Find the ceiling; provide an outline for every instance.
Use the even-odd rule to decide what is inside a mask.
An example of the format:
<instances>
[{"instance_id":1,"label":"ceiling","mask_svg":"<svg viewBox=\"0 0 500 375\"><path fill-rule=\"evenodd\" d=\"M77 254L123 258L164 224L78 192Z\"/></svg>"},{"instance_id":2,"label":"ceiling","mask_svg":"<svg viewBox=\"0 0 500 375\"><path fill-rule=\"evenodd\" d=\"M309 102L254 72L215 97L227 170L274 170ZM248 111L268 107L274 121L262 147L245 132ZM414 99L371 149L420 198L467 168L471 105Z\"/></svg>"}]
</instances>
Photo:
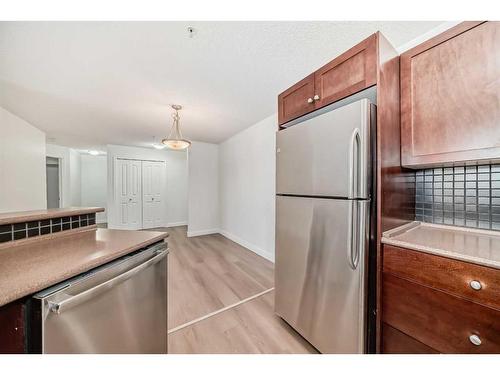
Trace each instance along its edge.
<instances>
[{"instance_id":1,"label":"ceiling","mask_svg":"<svg viewBox=\"0 0 500 375\"><path fill-rule=\"evenodd\" d=\"M0 22L0 105L46 132L49 142L82 149L99 148L109 143L140 146L150 146L154 136L161 138L167 134L171 123L170 104L175 103L185 106L181 113L181 126L185 137L198 141L218 143L275 112L278 93L374 32L379 30L397 47L436 27L441 22L356 22ZM195 28L194 37L188 37L188 26Z\"/></svg>"}]
</instances>

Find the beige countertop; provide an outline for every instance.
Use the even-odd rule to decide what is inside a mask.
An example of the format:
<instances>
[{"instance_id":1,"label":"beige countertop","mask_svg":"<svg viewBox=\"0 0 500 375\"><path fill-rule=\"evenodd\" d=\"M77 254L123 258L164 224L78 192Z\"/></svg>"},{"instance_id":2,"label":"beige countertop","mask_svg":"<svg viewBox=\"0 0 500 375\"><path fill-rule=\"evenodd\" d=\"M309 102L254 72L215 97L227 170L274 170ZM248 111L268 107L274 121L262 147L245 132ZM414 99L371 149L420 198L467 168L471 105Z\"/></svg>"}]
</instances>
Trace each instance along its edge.
<instances>
[{"instance_id":1,"label":"beige countertop","mask_svg":"<svg viewBox=\"0 0 500 375\"><path fill-rule=\"evenodd\" d=\"M0 225L17 223L61 217L76 215L81 215L91 213L103 212L105 208L99 207L69 207L65 208L45 209L43 210L27 211L0 213Z\"/></svg>"},{"instance_id":2,"label":"beige countertop","mask_svg":"<svg viewBox=\"0 0 500 375\"><path fill-rule=\"evenodd\" d=\"M434 224L419 222L413 222L388 231L384 232L382 238L382 243L424 252L465 261L494 268L500 269L500 232L496 231L485 230Z\"/></svg>"},{"instance_id":3,"label":"beige countertop","mask_svg":"<svg viewBox=\"0 0 500 375\"><path fill-rule=\"evenodd\" d=\"M43 239L27 244L0 249L0 306L25 296L32 294L57 283L118 258L148 245L162 240L169 235L165 232L115 230L111 229L94 229L70 235L47 239Z\"/></svg>"}]
</instances>

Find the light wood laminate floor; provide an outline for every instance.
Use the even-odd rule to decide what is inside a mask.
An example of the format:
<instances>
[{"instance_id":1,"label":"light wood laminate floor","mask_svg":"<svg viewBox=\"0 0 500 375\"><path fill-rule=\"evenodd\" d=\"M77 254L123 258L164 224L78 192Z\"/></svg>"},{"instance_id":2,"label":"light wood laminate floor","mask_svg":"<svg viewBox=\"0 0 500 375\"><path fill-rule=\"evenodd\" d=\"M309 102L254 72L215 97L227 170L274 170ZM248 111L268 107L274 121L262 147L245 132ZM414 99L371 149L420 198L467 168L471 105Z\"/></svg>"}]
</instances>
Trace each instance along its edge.
<instances>
[{"instance_id":1,"label":"light wood laminate floor","mask_svg":"<svg viewBox=\"0 0 500 375\"><path fill-rule=\"evenodd\" d=\"M283 321L274 314L274 295L272 289L274 285L274 264L219 234L186 238L186 227L177 227L166 230L171 234L168 239L170 251L169 262L168 312L169 316L169 353L315 353L314 348Z\"/></svg>"}]
</instances>

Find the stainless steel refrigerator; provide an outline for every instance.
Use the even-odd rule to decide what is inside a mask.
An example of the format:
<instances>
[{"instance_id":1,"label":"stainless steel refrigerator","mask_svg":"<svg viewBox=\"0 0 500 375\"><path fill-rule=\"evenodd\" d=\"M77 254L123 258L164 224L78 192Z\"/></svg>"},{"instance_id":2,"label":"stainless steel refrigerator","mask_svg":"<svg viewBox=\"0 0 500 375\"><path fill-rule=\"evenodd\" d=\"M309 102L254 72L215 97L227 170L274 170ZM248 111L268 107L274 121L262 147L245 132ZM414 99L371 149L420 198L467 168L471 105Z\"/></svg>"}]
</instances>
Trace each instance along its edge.
<instances>
[{"instance_id":1,"label":"stainless steel refrigerator","mask_svg":"<svg viewBox=\"0 0 500 375\"><path fill-rule=\"evenodd\" d=\"M372 179L374 146L371 138L375 128L375 107L367 98L318 115L278 132L277 137L276 255L275 274L275 311L280 316L322 353L362 353L366 351L367 325L367 255L370 241L370 213L374 206L371 201L373 184Z\"/></svg>"}]
</instances>

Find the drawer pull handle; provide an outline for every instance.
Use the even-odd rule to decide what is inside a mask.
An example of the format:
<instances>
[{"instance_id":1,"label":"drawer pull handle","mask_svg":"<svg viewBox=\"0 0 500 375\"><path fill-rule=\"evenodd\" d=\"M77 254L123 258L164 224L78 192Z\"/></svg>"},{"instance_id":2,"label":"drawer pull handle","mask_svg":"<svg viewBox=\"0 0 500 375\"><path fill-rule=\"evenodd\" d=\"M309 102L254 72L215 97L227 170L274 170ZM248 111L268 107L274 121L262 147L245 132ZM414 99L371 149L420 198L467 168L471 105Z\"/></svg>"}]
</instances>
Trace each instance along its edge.
<instances>
[{"instance_id":1,"label":"drawer pull handle","mask_svg":"<svg viewBox=\"0 0 500 375\"><path fill-rule=\"evenodd\" d=\"M482 289L482 283L481 285L480 281L475 280L471 280L469 284L472 289L477 291Z\"/></svg>"},{"instance_id":2,"label":"drawer pull handle","mask_svg":"<svg viewBox=\"0 0 500 375\"><path fill-rule=\"evenodd\" d=\"M307 103L310 103L308 104L313 103L314 99L313 101L313 98L308 98L307 101Z\"/></svg>"},{"instance_id":3,"label":"drawer pull handle","mask_svg":"<svg viewBox=\"0 0 500 375\"><path fill-rule=\"evenodd\" d=\"M470 342L474 345L479 346L483 343L482 342L479 336L475 335L470 335L469 338Z\"/></svg>"}]
</instances>

